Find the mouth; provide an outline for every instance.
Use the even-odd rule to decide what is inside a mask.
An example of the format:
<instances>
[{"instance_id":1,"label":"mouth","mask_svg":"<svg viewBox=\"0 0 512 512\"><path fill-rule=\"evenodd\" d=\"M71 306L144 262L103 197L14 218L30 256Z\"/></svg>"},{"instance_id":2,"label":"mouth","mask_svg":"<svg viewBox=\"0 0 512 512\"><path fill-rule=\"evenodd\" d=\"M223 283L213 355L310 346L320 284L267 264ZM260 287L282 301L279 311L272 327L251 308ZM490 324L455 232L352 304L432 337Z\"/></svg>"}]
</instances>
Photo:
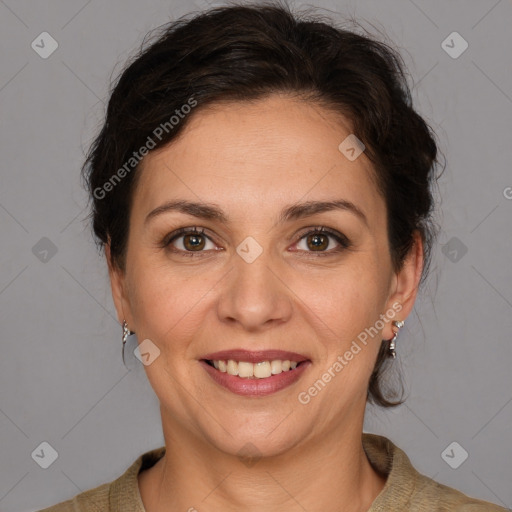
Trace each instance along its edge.
<instances>
[{"instance_id":1,"label":"mouth","mask_svg":"<svg viewBox=\"0 0 512 512\"><path fill-rule=\"evenodd\" d=\"M299 354L281 351L250 352L231 351L219 352L198 360L201 365L216 384L238 395L257 397L265 396L281 390L297 382L312 363L311 360Z\"/></svg>"}]
</instances>

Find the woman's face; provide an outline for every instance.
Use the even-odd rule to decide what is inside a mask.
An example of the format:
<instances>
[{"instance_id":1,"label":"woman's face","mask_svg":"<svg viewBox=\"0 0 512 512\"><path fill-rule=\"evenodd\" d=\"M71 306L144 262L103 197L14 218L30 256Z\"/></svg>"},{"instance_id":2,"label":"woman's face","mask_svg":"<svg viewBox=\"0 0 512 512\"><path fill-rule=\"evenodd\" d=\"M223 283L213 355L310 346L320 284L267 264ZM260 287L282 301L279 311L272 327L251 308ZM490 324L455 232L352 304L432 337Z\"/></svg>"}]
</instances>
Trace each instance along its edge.
<instances>
[{"instance_id":1,"label":"woman's face","mask_svg":"<svg viewBox=\"0 0 512 512\"><path fill-rule=\"evenodd\" d=\"M320 442L328 433L361 431L368 383L382 339L392 338L391 320L404 320L413 306L421 265L421 243L417 244L400 273L393 273L389 251L385 204L372 179L370 164L364 153L352 161L337 147L351 133L349 125L323 108L276 94L254 103L231 103L196 112L183 133L171 145L148 154L143 161L131 211L125 274L110 269L114 299L118 314L137 335L149 364L143 366L161 405L164 429L185 429L199 442L235 454L249 441L264 455L280 454L294 446ZM293 352L307 359L298 379L281 389L255 396L250 390L265 383L231 376L231 381L249 383L245 394L224 387L212 375L218 371L202 361L210 353L227 350L281 350ZM179 201L198 205L151 213L164 204ZM179 235L171 241L178 228L196 228L204 233ZM339 208L315 208L315 203L339 202ZM318 227L329 231L308 237ZM213 208L223 216L207 215ZM264 381L282 379L282 373Z\"/></svg>"}]
</instances>

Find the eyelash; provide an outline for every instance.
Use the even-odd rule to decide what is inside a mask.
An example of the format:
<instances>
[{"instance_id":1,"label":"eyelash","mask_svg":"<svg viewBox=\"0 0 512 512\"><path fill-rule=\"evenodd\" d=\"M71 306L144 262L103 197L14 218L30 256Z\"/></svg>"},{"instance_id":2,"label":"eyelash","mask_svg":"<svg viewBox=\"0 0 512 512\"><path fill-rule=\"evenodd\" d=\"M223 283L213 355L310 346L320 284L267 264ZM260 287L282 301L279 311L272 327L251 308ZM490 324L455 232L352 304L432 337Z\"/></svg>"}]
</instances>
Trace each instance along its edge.
<instances>
[{"instance_id":1,"label":"eyelash","mask_svg":"<svg viewBox=\"0 0 512 512\"><path fill-rule=\"evenodd\" d=\"M317 234L325 234L330 236L336 240L340 245L340 247L326 251L305 251L299 250L299 252L313 253L316 256L324 257L339 253L346 249L350 248L352 244L345 236L338 232L329 228L322 226L317 226L299 236L299 241L300 241L310 235ZM161 244L162 249L168 247L171 252L177 253L186 257L193 257L197 254L203 253L206 251L184 251L180 249L172 248L172 243L181 236L188 234L191 234L204 236L212 241L205 233L204 228L190 227L183 228L180 228L164 238Z\"/></svg>"}]
</instances>

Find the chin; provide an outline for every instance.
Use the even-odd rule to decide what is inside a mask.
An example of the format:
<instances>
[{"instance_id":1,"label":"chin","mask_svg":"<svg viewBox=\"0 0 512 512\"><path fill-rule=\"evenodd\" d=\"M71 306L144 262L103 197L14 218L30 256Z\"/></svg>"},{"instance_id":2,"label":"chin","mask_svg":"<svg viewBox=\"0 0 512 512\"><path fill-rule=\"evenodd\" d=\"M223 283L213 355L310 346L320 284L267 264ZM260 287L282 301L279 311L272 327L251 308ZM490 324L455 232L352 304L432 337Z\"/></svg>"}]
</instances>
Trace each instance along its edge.
<instances>
[{"instance_id":1,"label":"chin","mask_svg":"<svg viewBox=\"0 0 512 512\"><path fill-rule=\"evenodd\" d=\"M230 422L229 427L223 423L225 430L220 426L212 430L211 421L208 429L204 434L208 443L228 455L236 456L242 459L259 459L263 457L272 457L281 455L287 452L298 443L300 434L295 431L291 432L285 425L278 426L286 415L278 418L274 417L269 421L259 423L257 428L250 426L250 422L254 421L254 417L241 418L237 423Z\"/></svg>"}]
</instances>

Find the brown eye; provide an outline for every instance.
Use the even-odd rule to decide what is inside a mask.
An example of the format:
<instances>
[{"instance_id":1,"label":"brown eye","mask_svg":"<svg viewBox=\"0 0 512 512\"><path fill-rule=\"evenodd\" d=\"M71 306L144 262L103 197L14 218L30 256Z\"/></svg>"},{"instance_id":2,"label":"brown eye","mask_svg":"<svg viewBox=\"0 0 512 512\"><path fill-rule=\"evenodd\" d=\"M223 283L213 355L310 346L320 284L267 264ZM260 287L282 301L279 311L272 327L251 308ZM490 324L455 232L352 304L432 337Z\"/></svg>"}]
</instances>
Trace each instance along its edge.
<instances>
[{"instance_id":1,"label":"brown eye","mask_svg":"<svg viewBox=\"0 0 512 512\"><path fill-rule=\"evenodd\" d=\"M191 251L200 250L204 249L205 243L204 236L196 234L187 234L183 236L183 244L186 249Z\"/></svg>"},{"instance_id":2,"label":"brown eye","mask_svg":"<svg viewBox=\"0 0 512 512\"><path fill-rule=\"evenodd\" d=\"M168 247L173 252L185 255L192 255L189 253L201 253L205 252L209 249L214 249L215 246L208 236L205 235L203 229L199 229L194 227L195 228L181 228L167 237L162 244L163 247ZM207 243L211 244L211 247L206 247Z\"/></svg>"},{"instance_id":3,"label":"brown eye","mask_svg":"<svg viewBox=\"0 0 512 512\"><path fill-rule=\"evenodd\" d=\"M324 234L317 233L313 234L307 236L306 242L310 248L314 251L320 250L321 251L325 250L329 245L329 237Z\"/></svg>"},{"instance_id":4,"label":"brown eye","mask_svg":"<svg viewBox=\"0 0 512 512\"><path fill-rule=\"evenodd\" d=\"M298 244L298 248L302 251L308 253L316 252L320 256L338 253L351 246L351 242L341 233L320 226L302 235ZM333 245L330 241L334 241ZM303 246L299 247L301 243Z\"/></svg>"}]
</instances>

